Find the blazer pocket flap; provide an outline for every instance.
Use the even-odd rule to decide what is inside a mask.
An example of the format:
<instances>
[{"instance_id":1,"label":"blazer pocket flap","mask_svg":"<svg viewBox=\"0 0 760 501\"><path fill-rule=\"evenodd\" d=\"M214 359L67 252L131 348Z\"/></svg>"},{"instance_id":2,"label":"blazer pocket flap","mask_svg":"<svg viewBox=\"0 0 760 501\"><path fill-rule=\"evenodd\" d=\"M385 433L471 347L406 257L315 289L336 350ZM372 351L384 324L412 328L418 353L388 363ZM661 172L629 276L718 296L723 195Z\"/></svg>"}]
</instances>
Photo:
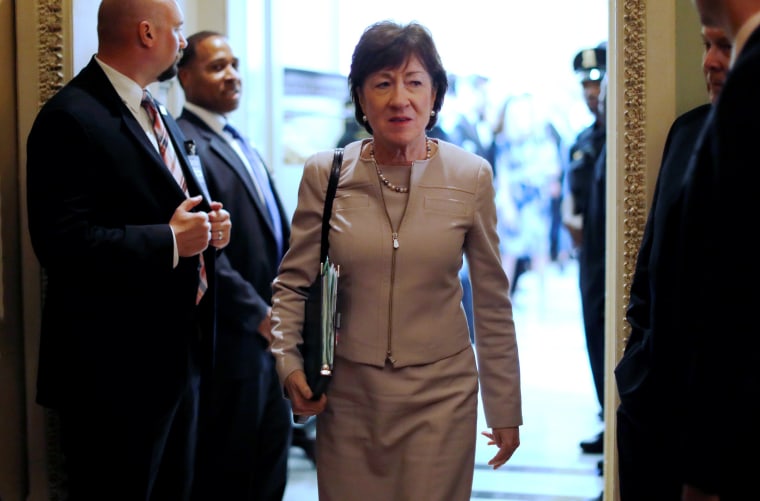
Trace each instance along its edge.
<instances>
[{"instance_id":1,"label":"blazer pocket flap","mask_svg":"<svg viewBox=\"0 0 760 501\"><path fill-rule=\"evenodd\" d=\"M424 203L425 210L444 213L459 216L463 216L467 215L467 204L461 200L426 197Z\"/></svg>"},{"instance_id":2,"label":"blazer pocket flap","mask_svg":"<svg viewBox=\"0 0 760 501\"><path fill-rule=\"evenodd\" d=\"M369 197L365 194L350 194L348 195L342 195L336 196L334 203L336 210L342 210L360 208L365 208L369 206Z\"/></svg>"}]
</instances>

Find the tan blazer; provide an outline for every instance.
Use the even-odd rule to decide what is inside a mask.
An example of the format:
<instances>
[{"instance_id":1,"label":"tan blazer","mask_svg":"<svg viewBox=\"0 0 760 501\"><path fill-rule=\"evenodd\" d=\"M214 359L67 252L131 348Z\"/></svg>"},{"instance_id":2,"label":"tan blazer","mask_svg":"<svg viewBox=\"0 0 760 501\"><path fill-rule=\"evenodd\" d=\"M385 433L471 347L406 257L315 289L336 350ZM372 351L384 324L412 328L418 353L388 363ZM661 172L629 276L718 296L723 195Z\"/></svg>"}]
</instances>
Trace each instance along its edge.
<instances>
[{"instance_id":1,"label":"tan blazer","mask_svg":"<svg viewBox=\"0 0 760 501\"><path fill-rule=\"evenodd\" d=\"M516 426L522 423L518 353L507 278L501 265L494 199L493 172L487 161L452 144L438 140L438 151L430 160L416 161L412 167L408 205L398 229L398 249L393 248L392 230L381 195L382 187L371 161L360 158L362 140L347 144L332 214L329 237L331 261L340 265L339 306L341 317L337 355L355 362L383 367L388 358L395 367L432 363L469 348L470 340L462 300L459 272L466 253L472 282L476 333L476 349L485 414L490 427ZM291 242L273 286L273 348L281 381L303 365L299 352L306 289L318 272L322 212L333 150L316 153L305 164L291 227Z\"/></svg>"}]
</instances>

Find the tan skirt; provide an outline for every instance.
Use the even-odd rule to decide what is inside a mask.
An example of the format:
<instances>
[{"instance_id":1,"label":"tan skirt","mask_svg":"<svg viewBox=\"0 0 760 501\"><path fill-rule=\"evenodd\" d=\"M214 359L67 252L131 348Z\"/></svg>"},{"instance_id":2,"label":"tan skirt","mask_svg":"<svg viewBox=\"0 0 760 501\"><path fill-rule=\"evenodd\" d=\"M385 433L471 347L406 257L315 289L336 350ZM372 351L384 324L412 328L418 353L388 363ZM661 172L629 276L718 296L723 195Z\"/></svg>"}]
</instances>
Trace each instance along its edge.
<instances>
[{"instance_id":1,"label":"tan skirt","mask_svg":"<svg viewBox=\"0 0 760 501\"><path fill-rule=\"evenodd\" d=\"M394 369L388 364L383 368L354 363L344 359L336 359L334 379L328 391L328 404L325 411L317 417L317 465L319 500L327 501L466 501L470 499L474 468L478 396L478 380L474 354L471 347L451 357L431 364Z\"/></svg>"}]
</instances>

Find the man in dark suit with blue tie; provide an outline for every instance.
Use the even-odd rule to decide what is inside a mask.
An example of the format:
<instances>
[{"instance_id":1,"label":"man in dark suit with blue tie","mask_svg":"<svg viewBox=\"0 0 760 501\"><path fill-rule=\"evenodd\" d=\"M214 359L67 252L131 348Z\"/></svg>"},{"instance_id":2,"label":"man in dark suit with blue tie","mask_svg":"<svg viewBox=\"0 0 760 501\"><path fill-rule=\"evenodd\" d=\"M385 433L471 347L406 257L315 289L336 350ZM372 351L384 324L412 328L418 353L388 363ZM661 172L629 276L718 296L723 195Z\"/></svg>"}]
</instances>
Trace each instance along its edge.
<instances>
[{"instance_id":1,"label":"man in dark suit with blue tie","mask_svg":"<svg viewBox=\"0 0 760 501\"><path fill-rule=\"evenodd\" d=\"M271 286L289 239L289 222L264 162L250 143L228 123L226 115L238 107L241 94L241 82L237 59L224 36L215 32L203 31L188 37L188 45L179 64L179 80L185 93L186 103L178 122L186 136L195 142L212 195L223 203L237 223L229 245L225 250L235 273L220 275L216 367L202 388L198 467L194 501L223 499L227 501L280 501L284 495L292 420L289 403L283 396L269 348L270 340Z\"/></svg>"},{"instance_id":2,"label":"man in dark suit with blue tie","mask_svg":"<svg viewBox=\"0 0 760 501\"><path fill-rule=\"evenodd\" d=\"M204 180L193 171L184 149L184 139L172 117L145 92L148 84L174 76L179 55L186 42L181 32L183 16L175 0L103 0L98 10L98 51L86 67L44 105L35 121L27 141L27 183L29 228L32 244L46 276L38 370L37 403L54 410L59 419L69 500L187 501L192 481L201 365L213 358L217 250L227 246L231 225L228 213L204 195Z\"/></svg>"}]
</instances>

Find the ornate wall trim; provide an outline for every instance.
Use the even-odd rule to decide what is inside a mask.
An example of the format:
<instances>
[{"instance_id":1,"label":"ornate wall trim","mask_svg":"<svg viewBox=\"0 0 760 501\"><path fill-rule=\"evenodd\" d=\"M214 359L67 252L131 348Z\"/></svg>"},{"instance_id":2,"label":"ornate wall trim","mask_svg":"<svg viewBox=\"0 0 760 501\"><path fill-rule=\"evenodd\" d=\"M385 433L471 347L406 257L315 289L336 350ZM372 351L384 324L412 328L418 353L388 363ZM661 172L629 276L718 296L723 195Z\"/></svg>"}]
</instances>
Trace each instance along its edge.
<instances>
[{"instance_id":1,"label":"ornate wall trim","mask_svg":"<svg viewBox=\"0 0 760 501\"><path fill-rule=\"evenodd\" d=\"M608 123L607 147L608 151L607 239L605 324L606 328L605 357L605 417L604 498L613 501L619 500L617 480L616 411L619 401L613 370L622 355L630 329L624 315L630 298L631 284L648 211L647 194L647 116L648 92L655 89L647 89L647 49L652 41L647 39L647 15L646 0L609 0L610 12L610 46L608 67L611 87L607 103ZM657 10L676 0L658 0Z\"/></svg>"},{"instance_id":2,"label":"ornate wall trim","mask_svg":"<svg viewBox=\"0 0 760 501\"><path fill-rule=\"evenodd\" d=\"M622 246L618 254L622 259L622 273L621 279L623 309L617 313L624 316L630 297L630 289L639 248L647 216L646 185L646 58L646 0L625 0L623 8L623 37L622 41L624 57L622 81L624 98L623 118L624 122L623 139L623 150L624 166L623 171L622 228L618 228L618 235L622 235ZM623 320L620 324L622 330L619 334L622 341L618 345L617 361L621 354L631 327Z\"/></svg>"},{"instance_id":3,"label":"ornate wall trim","mask_svg":"<svg viewBox=\"0 0 760 501\"><path fill-rule=\"evenodd\" d=\"M65 85L65 59L64 6L62 0L39 0L37 12L38 16L38 109L59 90ZM68 498L67 483L64 467L64 458L60 445L60 419L56 412L46 409L44 415L48 491L50 501L63 501ZM41 290L44 291L45 272L41 276ZM43 296L41 303L45 302Z\"/></svg>"},{"instance_id":4,"label":"ornate wall trim","mask_svg":"<svg viewBox=\"0 0 760 501\"><path fill-rule=\"evenodd\" d=\"M63 6L61 0L40 0L38 6L39 25L38 38L39 91L40 100L39 105L41 106L56 92L65 85L64 62L64 39Z\"/></svg>"}]
</instances>

